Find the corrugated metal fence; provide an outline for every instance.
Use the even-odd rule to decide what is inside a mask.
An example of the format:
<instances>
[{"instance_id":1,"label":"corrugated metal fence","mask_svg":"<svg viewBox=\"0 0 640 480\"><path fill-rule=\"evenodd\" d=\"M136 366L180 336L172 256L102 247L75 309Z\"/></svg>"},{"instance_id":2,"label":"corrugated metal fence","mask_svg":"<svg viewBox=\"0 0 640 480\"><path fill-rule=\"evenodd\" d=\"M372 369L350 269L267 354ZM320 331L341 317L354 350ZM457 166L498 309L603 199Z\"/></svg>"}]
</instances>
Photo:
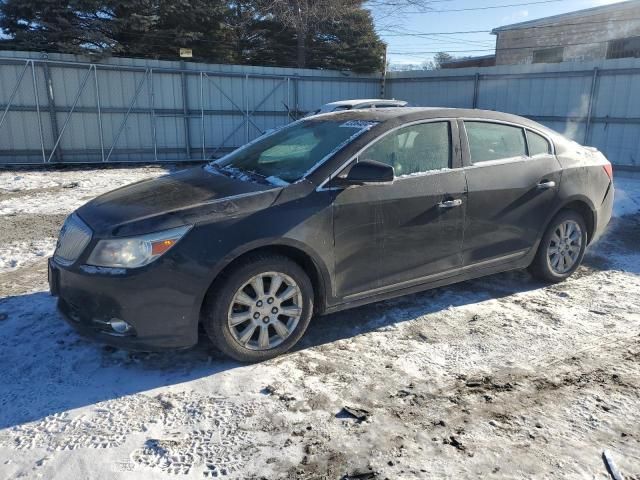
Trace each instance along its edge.
<instances>
[{"instance_id":1,"label":"corrugated metal fence","mask_svg":"<svg viewBox=\"0 0 640 480\"><path fill-rule=\"evenodd\" d=\"M387 81L387 95L406 100L415 105L489 109L512 113L533 119L581 143L600 148L616 166L640 169L640 59L619 59L599 62L525 65L457 69L428 72L392 72Z\"/></svg>"},{"instance_id":2,"label":"corrugated metal fence","mask_svg":"<svg viewBox=\"0 0 640 480\"><path fill-rule=\"evenodd\" d=\"M189 63L117 58L91 63L71 55L51 54L46 58L35 52L0 52L0 164L153 161L176 161L199 160L243 144L269 129L281 126L326 102L342 98L379 97L380 75L352 75L339 72Z\"/></svg>"},{"instance_id":3,"label":"corrugated metal fence","mask_svg":"<svg viewBox=\"0 0 640 480\"><path fill-rule=\"evenodd\" d=\"M392 72L387 77L386 88L381 90L380 75L350 75L343 72L204 64L119 58L90 62L85 58L52 53L46 58L35 52L0 52L0 164L26 164L90 162L143 162L200 160L244 144L266 130L283 125L329 101L351 98L376 98L384 90L387 97L408 100L414 105L480 108L509 112L532 118L582 143L598 147L618 166L640 169L640 59L609 60L596 63L576 63L509 66L424 72Z\"/></svg>"}]
</instances>

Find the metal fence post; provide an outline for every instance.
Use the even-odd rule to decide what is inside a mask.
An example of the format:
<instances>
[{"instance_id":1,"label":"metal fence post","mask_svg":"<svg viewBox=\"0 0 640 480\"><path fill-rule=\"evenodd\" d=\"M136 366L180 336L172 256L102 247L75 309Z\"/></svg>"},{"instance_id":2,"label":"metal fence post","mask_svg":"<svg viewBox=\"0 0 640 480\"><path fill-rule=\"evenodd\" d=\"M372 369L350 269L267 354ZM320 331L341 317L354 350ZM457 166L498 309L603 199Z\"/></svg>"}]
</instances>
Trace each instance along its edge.
<instances>
[{"instance_id":1,"label":"metal fence post","mask_svg":"<svg viewBox=\"0 0 640 480\"><path fill-rule=\"evenodd\" d=\"M291 78L287 76L286 98L286 102L287 118L285 124L289 123L291 119L291 109L290 94L290 90Z\"/></svg>"},{"instance_id":2,"label":"metal fence post","mask_svg":"<svg viewBox=\"0 0 640 480\"><path fill-rule=\"evenodd\" d=\"M246 74L244 80L243 93L245 104L245 113L246 117L245 126L245 142L248 143L249 141L249 109L248 86L248 82L249 76Z\"/></svg>"},{"instance_id":3,"label":"metal fence post","mask_svg":"<svg viewBox=\"0 0 640 480\"><path fill-rule=\"evenodd\" d=\"M100 143L101 157L101 161L104 163L105 159L104 138L102 120L101 102L100 95L99 84L97 74L97 67L93 64L94 77L95 93L97 112L97 118L99 139Z\"/></svg>"},{"instance_id":4,"label":"metal fence post","mask_svg":"<svg viewBox=\"0 0 640 480\"><path fill-rule=\"evenodd\" d=\"M54 140L59 138L60 132L57 117L55 99L52 79L50 74L49 65L46 61L42 63L47 95L47 104L51 123L52 137ZM53 151L54 155L55 161L59 162L63 161L62 147L59 148ZM42 56L46 59L47 58L46 54Z\"/></svg>"},{"instance_id":5,"label":"metal fence post","mask_svg":"<svg viewBox=\"0 0 640 480\"><path fill-rule=\"evenodd\" d=\"M184 61L181 61L180 63L181 89L182 97L183 113L184 125L185 145L185 149L188 161L191 159L191 148L190 144L191 138L190 133L189 116L187 83L187 79L184 70L186 69L186 65Z\"/></svg>"},{"instance_id":6,"label":"metal fence post","mask_svg":"<svg viewBox=\"0 0 640 480\"><path fill-rule=\"evenodd\" d=\"M32 77L34 94L34 97L36 105L36 112L38 121L38 125L40 142L43 163L47 162L45 151L44 140L43 128L40 107L37 78L35 70L35 62L30 59Z\"/></svg>"},{"instance_id":7,"label":"metal fence post","mask_svg":"<svg viewBox=\"0 0 640 480\"><path fill-rule=\"evenodd\" d=\"M204 105L204 78L202 70L199 75L200 81L200 98L201 120L201 133L202 155L202 159L205 160L206 158L206 145L205 128Z\"/></svg>"},{"instance_id":8,"label":"metal fence post","mask_svg":"<svg viewBox=\"0 0 640 480\"><path fill-rule=\"evenodd\" d=\"M293 87L294 101L295 108L294 111L294 121L298 119L299 117L299 82L299 78L297 78L297 73L294 77Z\"/></svg>"},{"instance_id":9,"label":"metal fence post","mask_svg":"<svg viewBox=\"0 0 640 480\"><path fill-rule=\"evenodd\" d=\"M474 91L473 95L472 106L474 109L478 108L479 89L480 77L479 73L476 73L474 77Z\"/></svg>"},{"instance_id":10,"label":"metal fence post","mask_svg":"<svg viewBox=\"0 0 640 480\"><path fill-rule=\"evenodd\" d=\"M380 99L384 99L386 95L386 90L387 68L387 46L385 43L384 48L384 52L382 57L383 63L381 74L380 85Z\"/></svg>"},{"instance_id":11,"label":"metal fence post","mask_svg":"<svg viewBox=\"0 0 640 480\"><path fill-rule=\"evenodd\" d=\"M588 110L586 120L584 139L583 143L588 146L591 134L592 117L594 106L597 99L597 95L598 91L597 87L599 78L598 73L598 67L594 67L593 74L591 84L589 101L588 106Z\"/></svg>"},{"instance_id":12,"label":"metal fence post","mask_svg":"<svg viewBox=\"0 0 640 480\"><path fill-rule=\"evenodd\" d=\"M153 150L154 154L154 159L157 163L158 159L157 152L157 130L156 123L155 102L155 98L153 76L153 68L150 68L147 73L148 77L148 94L149 98L150 114L152 133Z\"/></svg>"}]
</instances>

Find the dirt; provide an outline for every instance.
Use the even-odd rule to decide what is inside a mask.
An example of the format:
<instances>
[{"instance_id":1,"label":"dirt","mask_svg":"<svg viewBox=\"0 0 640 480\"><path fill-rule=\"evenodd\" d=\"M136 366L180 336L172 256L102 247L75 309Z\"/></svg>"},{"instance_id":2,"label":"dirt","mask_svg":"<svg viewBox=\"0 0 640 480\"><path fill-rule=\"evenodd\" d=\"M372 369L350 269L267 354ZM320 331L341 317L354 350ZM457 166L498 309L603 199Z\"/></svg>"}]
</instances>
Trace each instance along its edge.
<instances>
[{"instance_id":1,"label":"dirt","mask_svg":"<svg viewBox=\"0 0 640 480\"><path fill-rule=\"evenodd\" d=\"M15 215L4 215L0 216L0 230L3 234L3 240L7 242L28 241L49 237L57 237L61 227L67 215L65 214L17 214Z\"/></svg>"}]
</instances>

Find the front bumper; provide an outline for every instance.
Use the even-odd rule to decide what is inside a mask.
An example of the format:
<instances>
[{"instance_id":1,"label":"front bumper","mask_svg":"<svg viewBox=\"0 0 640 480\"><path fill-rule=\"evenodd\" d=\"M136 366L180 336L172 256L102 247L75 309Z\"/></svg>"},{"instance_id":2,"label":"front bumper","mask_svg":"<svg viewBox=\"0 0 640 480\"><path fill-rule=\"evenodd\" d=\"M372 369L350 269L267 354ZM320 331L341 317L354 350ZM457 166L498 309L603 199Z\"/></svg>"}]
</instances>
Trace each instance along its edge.
<instances>
[{"instance_id":1,"label":"front bumper","mask_svg":"<svg viewBox=\"0 0 640 480\"><path fill-rule=\"evenodd\" d=\"M156 351L188 348L196 344L198 339L199 301L190 282L174 270L160 264L141 271L112 271L62 267L49 258L49 282L52 295L58 296L58 309L69 325L81 334L119 348L138 351ZM114 319L123 320L133 327L128 333L120 334L112 329L108 322Z\"/></svg>"}]
</instances>

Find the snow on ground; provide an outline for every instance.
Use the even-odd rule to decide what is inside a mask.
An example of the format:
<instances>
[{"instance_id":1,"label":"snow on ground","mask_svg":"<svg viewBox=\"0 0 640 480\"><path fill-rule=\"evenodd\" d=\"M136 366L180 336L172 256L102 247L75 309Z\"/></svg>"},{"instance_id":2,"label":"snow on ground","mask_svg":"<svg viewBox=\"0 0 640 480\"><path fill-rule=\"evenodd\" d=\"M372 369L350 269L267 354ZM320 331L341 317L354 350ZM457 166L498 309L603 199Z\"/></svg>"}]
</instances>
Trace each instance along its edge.
<instances>
[{"instance_id":1,"label":"snow on ground","mask_svg":"<svg viewBox=\"0 0 640 480\"><path fill-rule=\"evenodd\" d=\"M69 213L96 196L100 194L127 184L166 173L166 169L157 167L141 167L128 169L116 168L97 170L68 170L40 172L36 171L0 171L0 215L15 214L42 214Z\"/></svg>"},{"instance_id":2,"label":"snow on ground","mask_svg":"<svg viewBox=\"0 0 640 480\"><path fill-rule=\"evenodd\" d=\"M640 177L630 177L618 176L615 178L616 194L616 201L614 205L614 215L619 217L625 215L637 213L640 209L640 197L637 193L637 189L636 185L640 182Z\"/></svg>"},{"instance_id":3,"label":"snow on ground","mask_svg":"<svg viewBox=\"0 0 640 480\"><path fill-rule=\"evenodd\" d=\"M222 358L204 339L190 351L155 354L133 354L98 345L75 334L56 313L54 301L46 291L46 257L65 214L87 198L131 181L164 173L160 168L127 169L0 173L0 230L8 239L0 248L0 353L3 363L0 390L0 478L178 479L191 478L259 479L378 478L608 478L601 454L607 448L626 478L640 478L640 179L617 178L615 215L607 235L591 248L583 266L570 280L552 287L535 282L524 272L510 272L315 319L296 352L258 365L242 365ZM367 410L366 418L358 421L342 410L346 406Z\"/></svg>"},{"instance_id":4,"label":"snow on ground","mask_svg":"<svg viewBox=\"0 0 640 480\"><path fill-rule=\"evenodd\" d=\"M41 240L24 241L16 242L10 242L0 247L0 272L10 271L44 258L51 256L55 248L57 239L53 237L49 237Z\"/></svg>"},{"instance_id":5,"label":"snow on ground","mask_svg":"<svg viewBox=\"0 0 640 480\"><path fill-rule=\"evenodd\" d=\"M5 234L12 237L8 242L3 242L0 246L0 273L33 263L36 260L51 256L55 247L60 220L65 216L91 199L103 193L137 181L167 173L168 169L157 167L141 167L139 168L114 168L97 170L93 169L40 171L36 170L0 171L0 217L15 219L10 225L6 222L2 225L11 231ZM56 221L56 229L45 232L46 238L36 237L27 239L29 232L44 218Z\"/></svg>"}]
</instances>

